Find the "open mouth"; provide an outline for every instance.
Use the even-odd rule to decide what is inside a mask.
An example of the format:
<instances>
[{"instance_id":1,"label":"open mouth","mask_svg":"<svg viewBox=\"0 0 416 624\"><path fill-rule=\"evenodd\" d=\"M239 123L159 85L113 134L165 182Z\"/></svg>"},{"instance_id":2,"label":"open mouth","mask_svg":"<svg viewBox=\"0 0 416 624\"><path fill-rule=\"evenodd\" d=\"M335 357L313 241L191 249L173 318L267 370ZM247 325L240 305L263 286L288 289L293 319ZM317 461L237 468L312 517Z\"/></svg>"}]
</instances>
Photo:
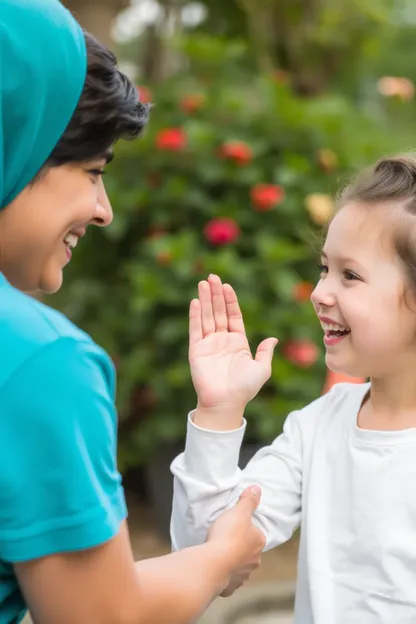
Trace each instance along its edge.
<instances>
[{"instance_id":1,"label":"open mouth","mask_svg":"<svg viewBox=\"0 0 416 624\"><path fill-rule=\"evenodd\" d=\"M344 330L325 330L325 336L330 337L340 337L348 335L350 332L349 328Z\"/></svg>"},{"instance_id":2,"label":"open mouth","mask_svg":"<svg viewBox=\"0 0 416 624\"><path fill-rule=\"evenodd\" d=\"M324 343L327 345L334 345L340 342L340 341L351 333L350 327L343 326L336 324L331 324L322 322L322 326L324 331Z\"/></svg>"},{"instance_id":3,"label":"open mouth","mask_svg":"<svg viewBox=\"0 0 416 624\"><path fill-rule=\"evenodd\" d=\"M78 242L78 238L79 237L74 234L70 233L69 232L64 239L64 243L67 247L70 251L71 250L76 247L76 246Z\"/></svg>"}]
</instances>

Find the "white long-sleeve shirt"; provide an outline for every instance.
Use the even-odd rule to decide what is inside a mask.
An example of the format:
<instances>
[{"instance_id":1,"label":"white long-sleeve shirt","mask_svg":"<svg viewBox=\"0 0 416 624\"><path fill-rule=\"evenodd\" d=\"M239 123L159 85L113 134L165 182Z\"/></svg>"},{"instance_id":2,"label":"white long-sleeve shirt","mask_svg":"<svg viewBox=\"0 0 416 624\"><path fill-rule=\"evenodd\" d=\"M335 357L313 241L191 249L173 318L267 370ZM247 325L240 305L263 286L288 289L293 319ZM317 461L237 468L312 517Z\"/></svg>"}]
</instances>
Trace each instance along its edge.
<instances>
[{"instance_id":1,"label":"white long-sleeve shirt","mask_svg":"<svg viewBox=\"0 0 416 624\"><path fill-rule=\"evenodd\" d=\"M266 536L266 550L286 542L300 524L301 532L295 614L295 624L416 624L416 429L397 431L371 431L357 428L357 414L370 385L339 384L328 393L303 409L288 416L282 433L271 445L259 451L242 472L237 464L246 423L238 430L219 432L200 429L189 419L185 452L176 458L171 466L174 477L174 496L171 529L174 550L204 542L209 527L222 512L234 504L245 487L256 483L262 487L262 498L253 520Z\"/></svg>"}]
</instances>

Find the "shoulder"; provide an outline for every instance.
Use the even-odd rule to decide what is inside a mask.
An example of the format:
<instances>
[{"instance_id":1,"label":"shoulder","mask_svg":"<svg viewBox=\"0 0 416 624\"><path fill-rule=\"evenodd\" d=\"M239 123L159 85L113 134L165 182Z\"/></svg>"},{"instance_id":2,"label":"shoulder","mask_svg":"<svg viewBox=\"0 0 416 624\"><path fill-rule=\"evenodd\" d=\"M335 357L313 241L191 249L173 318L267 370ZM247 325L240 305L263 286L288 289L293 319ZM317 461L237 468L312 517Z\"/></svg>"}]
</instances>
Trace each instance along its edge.
<instances>
[{"instance_id":1,"label":"shoulder","mask_svg":"<svg viewBox=\"0 0 416 624\"><path fill-rule=\"evenodd\" d=\"M341 383L334 385L328 393L322 397L325 403L325 412L333 416L340 413L340 408L345 407L349 410L358 409L370 387L369 383Z\"/></svg>"},{"instance_id":2,"label":"shoulder","mask_svg":"<svg viewBox=\"0 0 416 624\"><path fill-rule=\"evenodd\" d=\"M369 383L358 384L350 383L339 383L332 387L330 391L315 400L303 408L293 413L293 418L300 430L306 435L315 434L317 429L321 425L326 426L330 424L335 425L344 421L346 416L350 416L354 411L358 411L363 400L370 387Z\"/></svg>"},{"instance_id":3,"label":"shoulder","mask_svg":"<svg viewBox=\"0 0 416 624\"><path fill-rule=\"evenodd\" d=\"M1 289L0 306L0 330L2 337L6 337L10 340L43 345L59 337L70 336L77 338L88 336L78 328L62 314L30 296L25 294L10 286Z\"/></svg>"},{"instance_id":4,"label":"shoulder","mask_svg":"<svg viewBox=\"0 0 416 624\"><path fill-rule=\"evenodd\" d=\"M306 406L298 412L300 416L313 415L319 416L325 413L333 414L337 412L340 406L351 406L358 402L362 401L370 386L369 383L340 383L333 386L329 391Z\"/></svg>"},{"instance_id":5,"label":"shoulder","mask_svg":"<svg viewBox=\"0 0 416 624\"><path fill-rule=\"evenodd\" d=\"M84 332L78 328L63 314L11 287L2 288L0 299L0 342L2 346L2 352L0 358L0 388L20 370L24 368L32 360L36 361L40 354L45 354L44 358L53 366L53 360L60 360L61 367L67 368L68 362L63 361L63 358L78 358L82 355L87 356L107 369L112 367L111 361L103 350Z\"/></svg>"}]
</instances>

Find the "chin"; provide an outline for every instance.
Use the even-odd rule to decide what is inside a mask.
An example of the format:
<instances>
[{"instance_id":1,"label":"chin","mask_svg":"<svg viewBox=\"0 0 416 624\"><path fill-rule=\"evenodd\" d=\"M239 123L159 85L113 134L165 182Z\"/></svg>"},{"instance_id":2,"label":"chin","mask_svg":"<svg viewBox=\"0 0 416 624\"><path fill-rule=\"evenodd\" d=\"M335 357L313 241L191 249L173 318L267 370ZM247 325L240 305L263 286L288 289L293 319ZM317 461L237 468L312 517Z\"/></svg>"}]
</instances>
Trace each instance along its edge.
<instances>
[{"instance_id":1,"label":"chin","mask_svg":"<svg viewBox=\"0 0 416 624\"><path fill-rule=\"evenodd\" d=\"M352 362L348 362L345 358L337 357L332 354L327 353L325 358L325 362L327 367L331 372L348 377L359 379L364 379L368 376L357 363Z\"/></svg>"},{"instance_id":2,"label":"chin","mask_svg":"<svg viewBox=\"0 0 416 624\"><path fill-rule=\"evenodd\" d=\"M49 294L48 295L56 293L61 287L63 282L63 278L62 271L54 273L51 272L46 275L42 276L39 282L38 290L45 294Z\"/></svg>"}]
</instances>

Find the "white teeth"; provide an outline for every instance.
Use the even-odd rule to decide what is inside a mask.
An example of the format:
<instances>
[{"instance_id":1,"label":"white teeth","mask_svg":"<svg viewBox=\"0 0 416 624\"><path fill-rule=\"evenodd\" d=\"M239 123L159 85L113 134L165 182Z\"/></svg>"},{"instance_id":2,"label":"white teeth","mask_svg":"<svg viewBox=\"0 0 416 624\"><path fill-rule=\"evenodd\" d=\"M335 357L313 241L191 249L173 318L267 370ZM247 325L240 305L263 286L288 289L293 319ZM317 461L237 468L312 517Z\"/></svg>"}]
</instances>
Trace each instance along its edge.
<instances>
[{"instance_id":1,"label":"white teeth","mask_svg":"<svg viewBox=\"0 0 416 624\"><path fill-rule=\"evenodd\" d=\"M76 234L68 233L70 234L67 234L64 240L64 243L71 248L75 248L78 242L78 236L74 235Z\"/></svg>"},{"instance_id":2,"label":"white teeth","mask_svg":"<svg viewBox=\"0 0 416 624\"><path fill-rule=\"evenodd\" d=\"M322 322L322 326L325 331L349 331L349 328L345 326L337 325L339 324L330 324Z\"/></svg>"}]
</instances>

